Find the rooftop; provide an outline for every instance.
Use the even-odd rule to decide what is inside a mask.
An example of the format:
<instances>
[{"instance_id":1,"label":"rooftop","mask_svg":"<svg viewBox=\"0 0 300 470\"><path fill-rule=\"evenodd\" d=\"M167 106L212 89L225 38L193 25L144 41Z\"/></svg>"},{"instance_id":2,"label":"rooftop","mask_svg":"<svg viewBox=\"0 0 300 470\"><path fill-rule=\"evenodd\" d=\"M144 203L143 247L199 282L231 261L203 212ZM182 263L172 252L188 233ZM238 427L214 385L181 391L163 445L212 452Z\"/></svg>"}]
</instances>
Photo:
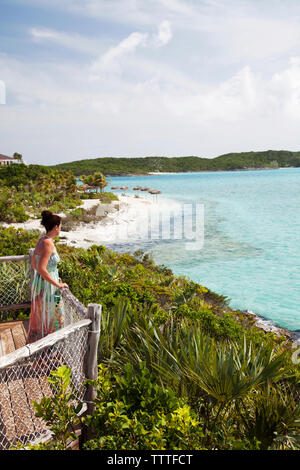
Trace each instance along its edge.
<instances>
[{"instance_id":1,"label":"rooftop","mask_svg":"<svg viewBox=\"0 0 300 470\"><path fill-rule=\"evenodd\" d=\"M0 154L0 160L15 160L11 157L7 156Z\"/></svg>"}]
</instances>

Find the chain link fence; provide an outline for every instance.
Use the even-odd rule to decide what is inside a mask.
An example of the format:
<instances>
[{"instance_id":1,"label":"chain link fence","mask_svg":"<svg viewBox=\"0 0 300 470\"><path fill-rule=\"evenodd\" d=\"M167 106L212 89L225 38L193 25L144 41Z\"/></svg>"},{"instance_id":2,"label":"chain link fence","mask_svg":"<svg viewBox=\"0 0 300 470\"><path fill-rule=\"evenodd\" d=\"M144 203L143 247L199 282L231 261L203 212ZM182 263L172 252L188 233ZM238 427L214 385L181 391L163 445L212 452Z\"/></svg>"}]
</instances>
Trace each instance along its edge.
<instances>
[{"instance_id":1,"label":"chain link fence","mask_svg":"<svg viewBox=\"0 0 300 470\"><path fill-rule=\"evenodd\" d=\"M5 257L0 258L0 307L3 311L3 307L14 308L23 304L30 304L30 260L28 254L27 256Z\"/></svg>"},{"instance_id":2,"label":"chain link fence","mask_svg":"<svg viewBox=\"0 0 300 470\"><path fill-rule=\"evenodd\" d=\"M29 357L13 358L13 363L0 368L0 450L8 450L19 443L25 445L36 440L39 440L48 435L48 428L40 418L36 418L33 401L40 402L43 396L52 397L55 391L47 380L52 371L63 365L72 368L72 384L74 388L77 402L83 402L85 393L84 381L86 377L84 371L84 359L87 349L87 341L89 322L71 333L64 338L60 339L52 345L31 353L29 345L17 350L20 356L29 353ZM14 353L3 357L7 361Z\"/></svg>"},{"instance_id":3,"label":"chain link fence","mask_svg":"<svg viewBox=\"0 0 300 470\"><path fill-rule=\"evenodd\" d=\"M68 289L62 289L62 299L65 316L65 323L63 328L34 343L28 344L7 355L0 357L0 450L8 450L20 444L24 445L45 439L50 437L49 430L43 421L35 416L33 401L40 402L43 396L50 397L56 392L47 380L53 370L64 365L71 369L73 386L77 403L83 403L82 412L88 409L93 392L90 385L84 386L85 379L96 379L97 352L100 324L101 306L92 303L87 309L76 299ZM7 283L11 286L16 275L18 280L29 288L30 268L27 256L22 260L10 260L8 269L7 261L0 263L0 268L7 274L5 279L1 278L1 289ZM25 289L25 296L14 297L10 296L8 301L22 303L28 297ZM13 289L8 287L7 291L12 293ZM17 264L18 268L13 267L13 263ZM28 267L20 266L27 263ZM4 304L8 306L7 299Z\"/></svg>"}]
</instances>

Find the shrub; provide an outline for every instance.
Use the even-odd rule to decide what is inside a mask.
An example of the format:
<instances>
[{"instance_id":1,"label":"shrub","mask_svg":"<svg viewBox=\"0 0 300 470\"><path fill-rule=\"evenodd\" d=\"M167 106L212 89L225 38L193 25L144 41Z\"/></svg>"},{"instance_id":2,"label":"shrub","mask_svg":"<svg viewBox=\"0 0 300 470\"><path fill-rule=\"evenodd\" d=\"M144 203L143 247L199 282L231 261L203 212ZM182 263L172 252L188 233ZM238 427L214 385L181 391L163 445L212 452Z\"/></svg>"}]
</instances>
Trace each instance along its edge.
<instances>
[{"instance_id":1,"label":"shrub","mask_svg":"<svg viewBox=\"0 0 300 470\"><path fill-rule=\"evenodd\" d=\"M51 371L51 376L46 379L51 384L53 392L53 397L48 397L44 396L40 402L32 401L36 411L35 416L42 419L52 434L51 440L33 445L29 445L25 446L19 445L18 449L25 447L31 450L66 450L69 443L77 438L75 431L77 426L80 422L78 415L82 407L82 403L76 404L76 399L73 388L71 384L71 370L65 366L61 366L55 371Z\"/></svg>"},{"instance_id":2,"label":"shrub","mask_svg":"<svg viewBox=\"0 0 300 470\"><path fill-rule=\"evenodd\" d=\"M94 430L94 438L87 442L84 447L91 450L96 449L135 450L170 449L202 449L201 440L203 436L200 424L196 416L187 404L182 400L177 398L171 389L161 387L157 382L156 376L150 373L143 362L141 363L139 373L135 375L131 364L126 364L123 377L113 375L100 365L97 386L96 408L93 417L88 417L85 421Z\"/></svg>"}]
</instances>

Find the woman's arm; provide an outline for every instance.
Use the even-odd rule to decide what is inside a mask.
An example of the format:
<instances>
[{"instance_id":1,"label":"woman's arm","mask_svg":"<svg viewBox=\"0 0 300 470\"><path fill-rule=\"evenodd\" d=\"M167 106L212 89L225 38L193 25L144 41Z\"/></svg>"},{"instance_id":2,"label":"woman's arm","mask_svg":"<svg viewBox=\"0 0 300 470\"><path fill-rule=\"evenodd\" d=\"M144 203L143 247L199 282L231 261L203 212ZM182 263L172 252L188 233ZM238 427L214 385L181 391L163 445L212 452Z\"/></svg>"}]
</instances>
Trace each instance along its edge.
<instances>
[{"instance_id":1,"label":"woman's arm","mask_svg":"<svg viewBox=\"0 0 300 470\"><path fill-rule=\"evenodd\" d=\"M43 245L43 250L41 256L40 254L40 258L38 266L35 268L37 272L41 275L41 277L50 283L59 288L61 284L54 280L47 270L46 268L50 257L52 253L53 249L53 245L50 239L45 239Z\"/></svg>"}]
</instances>

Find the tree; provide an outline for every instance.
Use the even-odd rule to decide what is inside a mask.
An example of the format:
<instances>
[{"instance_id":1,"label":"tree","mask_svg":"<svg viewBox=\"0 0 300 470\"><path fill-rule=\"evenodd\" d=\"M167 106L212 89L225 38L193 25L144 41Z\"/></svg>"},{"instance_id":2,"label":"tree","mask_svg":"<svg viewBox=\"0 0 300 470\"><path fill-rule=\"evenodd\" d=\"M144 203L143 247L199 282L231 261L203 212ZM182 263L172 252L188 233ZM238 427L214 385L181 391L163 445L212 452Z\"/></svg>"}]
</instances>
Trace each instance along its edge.
<instances>
[{"instance_id":1,"label":"tree","mask_svg":"<svg viewBox=\"0 0 300 470\"><path fill-rule=\"evenodd\" d=\"M96 187L96 188L100 188L100 191L103 192L103 190L108 184L104 175L100 172L96 172L93 174L91 174L87 176L83 175L80 178L83 182L85 184Z\"/></svg>"},{"instance_id":2,"label":"tree","mask_svg":"<svg viewBox=\"0 0 300 470\"><path fill-rule=\"evenodd\" d=\"M13 154L13 159L20 161L18 162L23 162L23 160L22 155L16 152Z\"/></svg>"},{"instance_id":3,"label":"tree","mask_svg":"<svg viewBox=\"0 0 300 470\"><path fill-rule=\"evenodd\" d=\"M274 160L270 162L270 167L276 169L274 168L279 168L279 165L277 160Z\"/></svg>"},{"instance_id":4,"label":"tree","mask_svg":"<svg viewBox=\"0 0 300 470\"><path fill-rule=\"evenodd\" d=\"M100 172L95 172L93 176L93 185L97 187L97 188L99 187L101 192L103 192L103 190L108 184L104 175Z\"/></svg>"}]
</instances>

